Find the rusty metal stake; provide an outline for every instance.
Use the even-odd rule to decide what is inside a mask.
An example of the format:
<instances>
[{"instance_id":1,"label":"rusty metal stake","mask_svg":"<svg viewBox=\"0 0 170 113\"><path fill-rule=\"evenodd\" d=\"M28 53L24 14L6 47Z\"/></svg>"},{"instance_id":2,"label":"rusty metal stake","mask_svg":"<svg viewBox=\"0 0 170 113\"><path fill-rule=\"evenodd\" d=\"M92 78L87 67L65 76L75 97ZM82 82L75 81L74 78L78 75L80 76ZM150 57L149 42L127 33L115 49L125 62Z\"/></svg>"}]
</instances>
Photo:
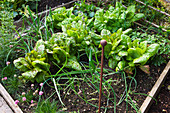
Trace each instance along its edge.
<instances>
[{"instance_id":1,"label":"rusty metal stake","mask_svg":"<svg viewBox=\"0 0 170 113\"><path fill-rule=\"evenodd\" d=\"M107 41L105 40L101 40L100 44L102 45L102 49L101 60L101 70L100 83L100 87L99 100L99 104L98 113L100 113L101 103L102 87L102 82L103 70L103 66L104 52L104 47L107 43Z\"/></svg>"}]
</instances>

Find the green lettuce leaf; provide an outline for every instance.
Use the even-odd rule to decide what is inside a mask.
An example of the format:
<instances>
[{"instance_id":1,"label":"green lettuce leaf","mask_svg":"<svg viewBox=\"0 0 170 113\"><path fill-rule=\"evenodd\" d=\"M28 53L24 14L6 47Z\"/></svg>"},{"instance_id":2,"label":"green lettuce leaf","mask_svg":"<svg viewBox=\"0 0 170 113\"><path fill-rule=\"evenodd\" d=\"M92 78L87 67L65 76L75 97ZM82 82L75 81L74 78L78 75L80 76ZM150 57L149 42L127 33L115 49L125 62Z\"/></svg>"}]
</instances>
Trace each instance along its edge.
<instances>
[{"instance_id":1,"label":"green lettuce leaf","mask_svg":"<svg viewBox=\"0 0 170 113\"><path fill-rule=\"evenodd\" d=\"M139 13L135 15L131 20L131 22L134 22L140 20L140 19L145 17L146 16L142 13Z\"/></svg>"},{"instance_id":2,"label":"green lettuce leaf","mask_svg":"<svg viewBox=\"0 0 170 113\"><path fill-rule=\"evenodd\" d=\"M139 40L137 39L133 41L133 48L138 48L139 44Z\"/></svg>"},{"instance_id":3,"label":"green lettuce leaf","mask_svg":"<svg viewBox=\"0 0 170 113\"><path fill-rule=\"evenodd\" d=\"M112 51L115 50L115 49L119 44L121 41L122 40L115 39L112 44Z\"/></svg>"},{"instance_id":4,"label":"green lettuce leaf","mask_svg":"<svg viewBox=\"0 0 170 113\"><path fill-rule=\"evenodd\" d=\"M80 65L77 61L77 60L75 56L73 56L69 58L67 64L64 66L67 68L77 70L82 70L81 66Z\"/></svg>"},{"instance_id":5,"label":"green lettuce leaf","mask_svg":"<svg viewBox=\"0 0 170 113\"><path fill-rule=\"evenodd\" d=\"M133 63L135 63L143 65L149 60L149 58L156 54L159 48L159 44L151 44L147 49L145 53L140 57L133 60Z\"/></svg>"},{"instance_id":6,"label":"green lettuce leaf","mask_svg":"<svg viewBox=\"0 0 170 113\"><path fill-rule=\"evenodd\" d=\"M55 9L52 13L53 13L52 17L54 21L59 22L63 21L66 17L67 19L67 11L65 7L63 7Z\"/></svg>"},{"instance_id":7,"label":"green lettuce leaf","mask_svg":"<svg viewBox=\"0 0 170 113\"><path fill-rule=\"evenodd\" d=\"M117 64L116 71L123 70L126 65L126 62L125 61L121 61Z\"/></svg>"},{"instance_id":8,"label":"green lettuce leaf","mask_svg":"<svg viewBox=\"0 0 170 113\"><path fill-rule=\"evenodd\" d=\"M94 28L97 29L98 32L103 31L101 30L106 29L106 24L105 26L106 22L103 21L105 21L104 17L103 19L104 11L103 9L99 9L97 12L96 10L94 24Z\"/></svg>"},{"instance_id":9,"label":"green lettuce leaf","mask_svg":"<svg viewBox=\"0 0 170 113\"><path fill-rule=\"evenodd\" d=\"M150 58L148 53L146 53L144 54L138 58L134 59L133 62L133 63L138 64L144 65L149 59Z\"/></svg>"},{"instance_id":10,"label":"green lettuce leaf","mask_svg":"<svg viewBox=\"0 0 170 113\"><path fill-rule=\"evenodd\" d=\"M31 65L24 59L26 58L21 58L23 57L19 58L13 61L14 64L16 68L17 68L22 71L29 71L27 70L31 69Z\"/></svg>"},{"instance_id":11,"label":"green lettuce leaf","mask_svg":"<svg viewBox=\"0 0 170 113\"><path fill-rule=\"evenodd\" d=\"M132 32L132 28L130 28L124 31L123 32L124 35L127 35L131 33Z\"/></svg>"},{"instance_id":12,"label":"green lettuce leaf","mask_svg":"<svg viewBox=\"0 0 170 113\"><path fill-rule=\"evenodd\" d=\"M132 57L133 59L138 58L142 55L142 49L138 48L129 48L128 51L128 55Z\"/></svg>"},{"instance_id":13,"label":"green lettuce leaf","mask_svg":"<svg viewBox=\"0 0 170 113\"><path fill-rule=\"evenodd\" d=\"M101 31L101 36L104 37L108 36L112 33L108 30L104 29Z\"/></svg>"},{"instance_id":14,"label":"green lettuce leaf","mask_svg":"<svg viewBox=\"0 0 170 113\"><path fill-rule=\"evenodd\" d=\"M33 67L38 68L45 71L49 71L50 65L49 64L39 60L36 60L32 62Z\"/></svg>"},{"instance_id":15,"label":"green lettuce leaf","mask_svg":"<svg viewBox=\"0 0 170 113\"><path fill-rule=\"evenodd\" d=\"M38 72L35 78L35 80L39 83L40 83L46 80L48 78L46 77L50 75L45 71L41 71L43 72Z\"/></svg>"},{"instance_id":16,"label":"green lettuce leaf","mask_svg":"<svg viewBox=\"0 0 170 113\"><path fill-rule=\"evenodd\" d=\"M154 55L158 52L159 46L160 48L159 44L152 44L147 48L146 53L150 53L149 54L150 57Z\"/></svg>"},{"instance_id":17,"label":"green lettuce leaf","mask_svg":"<svg viewBox=\"0 0 170 113\"><path fill-rule=\"evenodd\" d=\"M139 48L143 49L142 50L142 54L145 53L146 49L147 51L147 41L144 41L140 43Z\"/></svg>"},{"instance_id":18,"label":"green lettuce leaf","mask_svg":"<svg viewBox=\"0 0 170 113\"><path fill-rule=\"evenodd\" d=\"M53 47L53 57L56 61L57 59L57 63L60 64L66 61L66 56L69 56L69 54L63 49L59 47L55 47L54 49Z\"/></svg>"},{"instance_id":19,"label":"green lettuce leaf","mask_svg":"<svg viewBox=\"0 0 170 113\"><path fill-rule=\"evenodd\" d=\"M38 54L40 57L43 57L45 53L45 48L44 41L42 40L38 40L35 47L34 48L35 52L36 50Z\"/></svg>"},{"instance_id":20,"label":"green lettuce leaf","mask_svg":"<svg viewBox=\"0 0 170 113\"><path fill-rule=\"evenodd\" d=\"M135 5L131 5L133 6L129 6L126 11L126 19L128 19L128 20L132 18L133 18L133 17L135 14Z\"/></svg>"},{"instance_id":21,"label":"green lettuce leaf","mask_svg":"<svg viewBox=\"0 0 170 113\"><path fill-rule=\"evenodd\" d=\"M110 57L108 64L109 67L113 69L117 66L117 61L111 58Z\"/></svg>"},{"instance_id":22,"label":"green lettuce leaf","mask_svg":"<svg viewBox=\"0 0 170 113\"><path fill-rule=\"evenodd\" d=\"M35 78L39 71L40 73L42 70L38 68L34 68L30 70L23 73L22 72L22 76L26 79L30 80Z\"/></svg>"},{"instance_id":23,"label":"green lettuce leaf","mask_svg":"<svg viewBox=\"0 0 170 113\"><path fill-rule=\"evenodd\" d=\"M128 52L126 51L121 51L117 54L122 57L124 56L128 56Z\"/></svg>"}]
</instances>

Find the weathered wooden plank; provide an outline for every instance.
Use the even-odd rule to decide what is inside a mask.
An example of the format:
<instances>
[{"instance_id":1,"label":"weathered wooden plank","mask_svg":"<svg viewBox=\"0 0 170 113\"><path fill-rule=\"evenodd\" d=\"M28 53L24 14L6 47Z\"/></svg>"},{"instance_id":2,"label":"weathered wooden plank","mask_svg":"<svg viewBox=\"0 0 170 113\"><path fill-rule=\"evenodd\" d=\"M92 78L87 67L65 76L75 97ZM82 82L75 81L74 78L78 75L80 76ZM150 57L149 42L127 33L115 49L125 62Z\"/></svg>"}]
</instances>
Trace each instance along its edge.
<instances>
[{"instance_id":1,"label":"weathered wooden plank","mask_svg":"<svg viewBox=\"0 0 170 113\"><path fill-rule=\"evenodd\" d=\"M0 94L0 112L3 113L14 113L10 107L8 105L2 96Z\"/></svg>"},{"instance_id":2,"label":"weathered wooden plank","mask_svg":"<svg viewBox=\"0 0 170 113\"><path fill-rule=\"evenodd\" d=\"M170 60L168 63L161 74L157 81L151 90L149 94L149 97L148 95L140 108L139 112L140 111L142 113L147 113L147 112L149 109L153 101L154 100L150 97L154 97L155 98L157 94L160 90L160 89L166 78L169 72L170 68Z\"/></svg>"},{"instance_id":3,"label":"weathered wooden plank","mask_svg":"<svg viewBox=\"0 0 170 113\"><path fill-rule=\"evenodd\" d=\"M12 98L6 90L2 85L1 83L0 85L0 93L8 104L12 109L15 113L24 113L22 111L17 104L15 104L14 100Z\"/></svg>"}]
</instances>

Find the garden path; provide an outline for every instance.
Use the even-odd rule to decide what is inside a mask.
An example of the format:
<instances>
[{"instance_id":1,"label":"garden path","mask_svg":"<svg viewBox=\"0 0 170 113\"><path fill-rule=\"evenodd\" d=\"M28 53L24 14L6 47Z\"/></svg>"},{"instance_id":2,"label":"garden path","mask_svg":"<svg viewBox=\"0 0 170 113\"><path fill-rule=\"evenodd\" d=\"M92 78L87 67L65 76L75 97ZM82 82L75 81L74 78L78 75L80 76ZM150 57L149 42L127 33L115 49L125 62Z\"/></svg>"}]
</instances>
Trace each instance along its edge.
<instances>
[{"instance_id":1,"label":"garden path","mask_svg":"<svg viewBox=\"0 0 170 113\"><path fill-rule=\"evenodd\" d=\"M8 105L2 96L0 94L0 112L3 113L14 113Z\"/></svg>"},{"instance_id":2,"label":"garden path","mask_svg":"<svg viewBox=\"0 0 170 113\"><path fill-rule=\"evenodd\" d=\"M15 104L14 100L12 98L0 82L0 113L24 113L22 111L17 104Z\"/></svg>"}]
</instances>

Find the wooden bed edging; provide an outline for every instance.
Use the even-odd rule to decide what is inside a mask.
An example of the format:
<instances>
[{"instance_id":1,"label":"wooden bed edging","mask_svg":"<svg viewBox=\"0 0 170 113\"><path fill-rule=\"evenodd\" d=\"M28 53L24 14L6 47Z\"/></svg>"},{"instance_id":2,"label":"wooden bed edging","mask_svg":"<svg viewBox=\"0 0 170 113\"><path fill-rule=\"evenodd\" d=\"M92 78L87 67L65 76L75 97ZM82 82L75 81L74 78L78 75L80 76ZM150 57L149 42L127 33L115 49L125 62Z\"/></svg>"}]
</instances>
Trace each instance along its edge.
<instances>
[{"instance_id":1,"label":"wooden bed edging","mask_svg":"<svg viewBox=\"0 0 170 113\"><path fill-rule=\"evenodd\" d=\"M153 99L151 97L155 98L158 93L159 92L161 87L165 80L169 72L170 68L170 60L168 63L161 74L157 81L151 90L149 94L149 96L147 96L145 100L139 110L140 113L147 113L150 107L153 102Z\"/></svg>"},{"instance_id":2,"label":"wooden bed edging","mask_svg":"<svg viewBox=\"0 0 170 113\"><path fill-rule=\"evenodd\" d=\"M6 90L2 85L0 82L0 93L8 104L15 113L24 113L22 111L17 104L15 104L14 100L12 98Z\"/></svg>"}]
</instances>

